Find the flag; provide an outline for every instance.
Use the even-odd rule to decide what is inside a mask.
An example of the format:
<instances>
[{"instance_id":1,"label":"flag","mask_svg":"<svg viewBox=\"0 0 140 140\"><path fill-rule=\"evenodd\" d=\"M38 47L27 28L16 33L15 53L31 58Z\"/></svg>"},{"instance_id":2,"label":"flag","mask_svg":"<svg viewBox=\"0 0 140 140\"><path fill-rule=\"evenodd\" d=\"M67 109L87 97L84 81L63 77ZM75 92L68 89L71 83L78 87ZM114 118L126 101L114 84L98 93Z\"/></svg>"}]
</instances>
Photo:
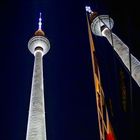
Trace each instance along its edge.
<instances>
[{"instance_id":1,"label":"flag","mask_svg":"<svg viewBox=\"0 0 140 140\"><path fill-rule=\"evenodd\" d=\"M106 121L107 125L106 123L107 128L105 129L107 129L106 132L106 140L116 140L113 128L112 127L111 123L109 119L107 109L106 110Z\"/></svg>"}]
</instances>

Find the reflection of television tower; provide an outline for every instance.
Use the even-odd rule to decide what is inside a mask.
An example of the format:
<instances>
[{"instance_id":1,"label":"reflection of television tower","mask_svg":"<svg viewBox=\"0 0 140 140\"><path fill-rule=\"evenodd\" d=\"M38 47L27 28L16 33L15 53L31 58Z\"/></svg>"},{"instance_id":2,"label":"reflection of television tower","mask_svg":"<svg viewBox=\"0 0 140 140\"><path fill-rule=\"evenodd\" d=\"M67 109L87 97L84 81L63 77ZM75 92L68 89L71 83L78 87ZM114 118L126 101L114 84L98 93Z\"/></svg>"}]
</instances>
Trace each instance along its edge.
<instances>
[{"instance_id":1,"label":"reflection of television tower","mask_svg":"<svg viewBox=\"0 0 140 140\"><path fill-rule=\"evenodd\" d=\"M106 37L109 42L113 47L116 52L119 56L124 64L132 74L133 79L137 82L136 83L140 86L140 63L131 53L129 56L129 49L126 44L124 44L114 33L113 34L111 30L113 27L114 23L112 19L107 15L101 15L93 17L94 14L95 13L90 10L89 12L91 13L92 21L91 27L92 31L95 35L102 36Z\"/></svg>"},{"instance_id":2,"label":"reflection of television tower","mask_svg":"<svg viewBox=\"0 0 140 140\"><path fill-rule=\"evenodd\" d=\"M94 48L94 43L91 31L88 15L87 14L87 19L88 31L90 47L91 57L93 72L94 85L95 89L96 100L97 114L98 118L98 122L99 132L100 140L115 140L115 137L113 129L111 125L111 123L109 117L107 106L105 101L105 97L104 92L101 81L100 71L96 55L95 46ZM86 6L86 11L92 14L92 18L93 17L97 14L91 11L90 7Z\"/></svg>"},{"instance_id":3,"label":"reflection of television tower","mask_svg":"<svg viewBox=\"0 0 140 140\"><path fill-rule=\"evenodd\" d=\"M39 23L39 27L37 31L35 33L34 37L31 38L28 43L28 47L31 53L34 54L35 57L33 74L32 83L31 95L30 100L30 104L28 120L28 124L27 131L26 140L46 140L46 132L45 115L44 96L43 76L43 55L44 55L48 52L50 48L50 44L48 39L46 38L44 33L41 28L42 24L41 20L41 15L40 13Z\"/></svg>"}]
</instances>

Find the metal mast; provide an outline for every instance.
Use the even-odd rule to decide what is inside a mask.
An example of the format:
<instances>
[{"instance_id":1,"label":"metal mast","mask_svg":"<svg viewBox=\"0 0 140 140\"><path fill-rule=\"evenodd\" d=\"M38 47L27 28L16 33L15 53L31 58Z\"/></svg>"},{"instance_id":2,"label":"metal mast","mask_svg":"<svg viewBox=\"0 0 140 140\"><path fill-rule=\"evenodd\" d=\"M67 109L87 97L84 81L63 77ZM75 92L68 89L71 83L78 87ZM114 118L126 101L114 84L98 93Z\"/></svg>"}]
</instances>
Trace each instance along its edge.
<instances>
[{"instance_id":1,"label":"metal mast","mask_svg":"<svg viewBox=\"0 0 140 140\"><path fill-rule=\"evenodd\" d=\"M31 95L30 99L30 103L28 119L28 124L27 129L26 140L46 140L46 132L45 115L45 111L44 98L44 94L43 75L43 56L48 52L50 48L50 44L48 39L45 37L45 33L42 30L42 23L41 12L40 14L39 21L38 26L39 24L38 30L35 32L34 37L31 38L28 43L28 47L31 53L34 54L35 59L34 64L33 74L32 81Z\"/></svg>"}]
</instances>

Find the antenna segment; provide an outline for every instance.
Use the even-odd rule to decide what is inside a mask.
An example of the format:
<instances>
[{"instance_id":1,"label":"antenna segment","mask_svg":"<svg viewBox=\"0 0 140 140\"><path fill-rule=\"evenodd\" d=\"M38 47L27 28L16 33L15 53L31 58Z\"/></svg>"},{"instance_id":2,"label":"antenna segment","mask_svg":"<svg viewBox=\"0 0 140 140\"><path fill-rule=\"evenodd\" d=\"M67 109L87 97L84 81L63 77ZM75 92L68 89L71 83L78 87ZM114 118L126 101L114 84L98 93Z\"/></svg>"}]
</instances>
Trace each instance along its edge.
<instances>
[{"instance_id":1,"label":"antenna segment","mask_svg":"<svg viewBox=\"0 0 140 140\"><path fill-rule=\"evenodd\" d=\"M42 13L40 11L40 14L38 26L39 26L38 29L41 30L42 28L42 16L41 18Z\"/></svg>"}]
</instances>

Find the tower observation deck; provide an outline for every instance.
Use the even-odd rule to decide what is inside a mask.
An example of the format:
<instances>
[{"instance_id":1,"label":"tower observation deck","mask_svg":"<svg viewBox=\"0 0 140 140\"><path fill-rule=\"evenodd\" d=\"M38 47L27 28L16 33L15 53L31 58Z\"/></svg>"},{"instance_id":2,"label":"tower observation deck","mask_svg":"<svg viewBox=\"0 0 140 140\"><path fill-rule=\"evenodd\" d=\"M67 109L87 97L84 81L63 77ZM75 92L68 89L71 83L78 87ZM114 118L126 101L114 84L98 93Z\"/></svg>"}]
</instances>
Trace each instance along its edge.
<instances>
[{"instance_id":1,"label":"tower observation deck","mask_svg":"<svg viewBox=\"0 0 140 140\"><path fill-rule=\"evenodd\" d=\"M41 28L42 26L42 22L41 13L40 15L39 22L39 26L33 37L29 40L28 44L28 48L32 54L34 54L35 59L34 61L34 65L32 81L31 94L30 99L30 103L28 119L28 124L27 129L26 140L46 140L46 130L45 113L45 109L44 96L44 92L43 73L43 56L48 52L50 48L50 44L48 39L45 37L45 33L43 32Z\"/></svg>"}]
</instances>

